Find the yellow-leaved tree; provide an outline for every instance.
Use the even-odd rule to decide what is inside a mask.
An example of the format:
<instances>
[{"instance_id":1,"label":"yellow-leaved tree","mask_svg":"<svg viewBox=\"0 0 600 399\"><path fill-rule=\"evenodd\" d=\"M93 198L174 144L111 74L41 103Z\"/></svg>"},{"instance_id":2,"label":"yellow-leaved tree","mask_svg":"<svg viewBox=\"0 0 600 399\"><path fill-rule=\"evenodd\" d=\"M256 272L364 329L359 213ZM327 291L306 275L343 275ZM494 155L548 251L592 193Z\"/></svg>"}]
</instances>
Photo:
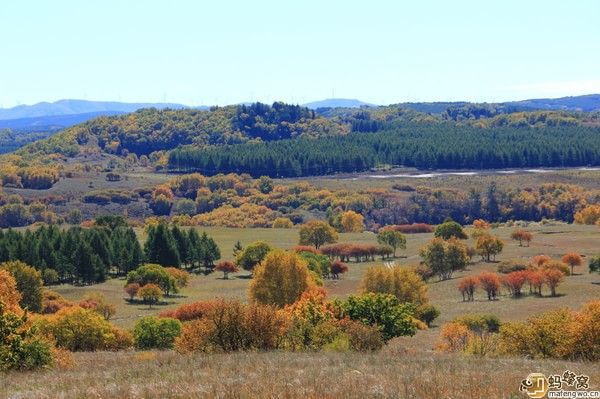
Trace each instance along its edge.
<instances>
[{"instance_id":1,"label":"yellow-leaved tree","mask_svg":"<svg viewBox=\"0 0 600 399\"><path fill-rule=\"evenodd\" d=\"M298 300L304 292L315 286L306 262L297 253L280 250L275 250L268 253L264 260L254 269L254 276L249 289L250 298L254 301L263 304L274 305L280 307L291 304Z\"/></svg>"}]
</instances>

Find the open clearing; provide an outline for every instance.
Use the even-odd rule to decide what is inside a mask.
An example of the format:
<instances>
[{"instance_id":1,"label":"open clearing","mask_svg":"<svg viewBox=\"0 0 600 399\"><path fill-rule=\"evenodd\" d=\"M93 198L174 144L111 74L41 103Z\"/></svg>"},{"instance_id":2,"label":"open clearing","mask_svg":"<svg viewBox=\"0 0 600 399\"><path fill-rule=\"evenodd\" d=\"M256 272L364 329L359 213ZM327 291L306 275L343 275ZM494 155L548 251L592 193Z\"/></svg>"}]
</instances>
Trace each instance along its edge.
<instances>
[{"instance_id":1,"label":"open clearing","mask_svg":"<svg viewBox=\"0 0 600 399\"><path fill-rule=\"evenodd\" d=\"M584 303L600 297L600 276L588 273L587 264L575 269L575 275L567 277L558 289L559 296L554 298L527 296L515 300L503 294L498 301L487 301L482 291L476 292L475 302L463 302L456 287L458 279L466 275L479 273L483 271L496 271L498 264L481 262L477 256L466 271L455 274L451 280L439 282L434 278L428 283L430 300L442 313L430 330L420 332L414 337L401 339L407 346L430 352L435 345L439 331L438 326L464 313L492 313L504 320L521 320L549 309L560 307L578 308ZM247 288L250 280L247 272L243 271L225 281L220 273L193 275L190 285L177 296L166 298L164 304L150 308L146 305L136 303L130 304L125 300L124 279L113 279L101 284L83 287L63 285L52 288L71 300L79 300L88 292L102 292L110 302L118 307L113 323L130 329L139 317L158 313L163 310L173 308L185 303L219 297L233 297L245 300ZM557 258L570 251L580 252L586 259L600 252L600 228L593 226L585 226L559 223L542 225L533 223L527 228L535 234L530 247L521 247L509 238L514 227L500 227L491 231L505 241L504 251L497 257L497 261L528 259L535 255L544 254ZM278 248L291 248L298 243L298 229L252 229L200 228L216 239L224 259L231 259L233 245L238 239L244 245L256 240L264 240ZM370 263L350 263L350 271L338 281L326 280L325 285L331 297L345 297L359 290L360 280L368 266L382 262L378 260ZM407 266L416 264L420 261L419 250L432 237L432 233L407 235L407 250L398 252L402 257L396 259L396 263ZM376 238L372 232L340 234L340 242L375 242ZM468 239L469 245L473 245L473 239Z\"/></svg>"}]
</instances>

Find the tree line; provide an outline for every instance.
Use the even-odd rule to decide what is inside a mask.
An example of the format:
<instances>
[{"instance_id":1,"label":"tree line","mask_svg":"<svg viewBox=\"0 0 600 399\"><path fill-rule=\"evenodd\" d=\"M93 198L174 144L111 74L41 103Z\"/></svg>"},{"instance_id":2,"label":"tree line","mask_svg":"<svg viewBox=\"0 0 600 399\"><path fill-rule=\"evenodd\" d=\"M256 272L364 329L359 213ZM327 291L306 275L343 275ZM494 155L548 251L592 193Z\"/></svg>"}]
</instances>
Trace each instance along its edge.
<instances>
[{"instance_id":1,"label":"tree line","mask_svg":"<svg viewBox=\"0 0 600 399\"><path fill-rule=\"evenodd\" d=\"M490 169L536 167L563 167L589 165L600 165L600 129L594 127L570 126L537 128L523 127L503 127L484 129L447 123L416 124L370 133L353 132L347 135L316 138L306 138L203 148L188 146L177 148L169 153L168 166L171 170L180 172L197 171L207 175L222 173L248 173L253 176L288 177L323 175L342 172L347 173L364 171L379 165L397 165L427 169Z\"/></svg>"},{"instance_id":2,"label":"tree line","mask_svg":"<svg viewBox=\"0 0 600 399\"><path fill-rule=\"evenodd\" d=\"M214 240L205 234L199 235L195 229L190 229L187 233L176 227L170 228L164 224L148 227L148 237L142 248L134 230L123 223L118 225L101 225L90 228L72 227L68 229L62 229L55 225L42 226L34 230L17 231L13 230L0 231L0 262L19 260L42 272L43 276L48 273L56 275L58 281L76 284L90 284L104 281L111 275L124 275L140 266L144 262L156 263L165 266L179 267L183 266L212 268L215 261L220 258L220 251Z\"/></svg>"}]
</instances>

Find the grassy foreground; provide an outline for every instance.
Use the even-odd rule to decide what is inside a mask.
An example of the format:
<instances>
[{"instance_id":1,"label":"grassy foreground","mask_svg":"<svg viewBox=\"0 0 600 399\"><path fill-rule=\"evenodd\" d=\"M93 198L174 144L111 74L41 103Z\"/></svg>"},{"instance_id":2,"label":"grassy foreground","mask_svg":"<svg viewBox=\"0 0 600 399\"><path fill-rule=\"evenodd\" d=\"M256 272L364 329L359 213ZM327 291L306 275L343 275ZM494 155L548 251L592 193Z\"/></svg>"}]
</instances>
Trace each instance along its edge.
<instances>
[{"instance_id":1,"label":"grassy foreground","mask_svg":"<svg viewBox=\"0 0 600 399\"><path fill-rule=\"evenodd\" d=\"M600 369L596 364L574 363L555 361L533 361L521 359L485 359L456 356L415 356L388 349L381 353L368 354L308 353L245 353L184 356L171 352L133 352L76 354L77 366L73 369L7 374L0 387L0 397L7 398L189 398L193 397L228 398L248 397L293 398L482 398L508 398L527 397L518 392L520 381L532 372L561 374L567 369L590 376L590 389L597 389L600 381Z\"/></svg>"}]
</instances>

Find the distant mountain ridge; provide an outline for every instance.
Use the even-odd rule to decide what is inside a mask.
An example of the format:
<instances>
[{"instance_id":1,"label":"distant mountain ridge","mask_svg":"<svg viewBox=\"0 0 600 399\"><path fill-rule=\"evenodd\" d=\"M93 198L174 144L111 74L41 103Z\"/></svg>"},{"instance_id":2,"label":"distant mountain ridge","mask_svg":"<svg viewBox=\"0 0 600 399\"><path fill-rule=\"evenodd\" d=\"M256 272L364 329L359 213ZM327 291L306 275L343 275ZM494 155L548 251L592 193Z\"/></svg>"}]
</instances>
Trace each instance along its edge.
<instances>
[{"instance_id":1,"label":"distant mountain ridge","mask_svg":"<svg viewBox=\"0 0 600 399\"><path fill-rule=\"evenodd\" d=\"M589 94L591 95L572 96L557 98L553 98L531 99L519 101L507 102L507 104L515 105L527 108L541 110L555 110L578 111L590 112L600 110L600 94Z\"/></svg>"},{"instance_id":2,"label":"distant mountain ridge","mask_svg":"<svg viewBox=\"0 0 600 399\"><path fill-rule=\"evenodd\" d=\"M192 107L177 103L130 103L107 101L93 101L68 99L54 102L42 102L32 105L22 105L10 108L0 108L0 129L9 129L33 132L48 131L55 131L81 123L100 116L110 116L134 112L142 108L173 109L181 109L190 108L208 110L208 106ZM482 103L510 112L544 110L578 111L587 112L600 111L600 94L585 95L556 98L545 98L503 102L499 103ZM336 108L343 109L353 109L363 107L380 107L377 105L356 99L331 98L302 104L307 108L315 110L321 110L323 115L333 112ZM471 105L483 105L477 103L462 101L446 102L407 102L395 104L402 107L429 114L442 114L450 108L463 107Z\"/></svg>"},{"instance_id":3,"label":"distant mountain ridge","mask_svg":"<svg viewBox=\"0 0 600 399\"><path fill-rule=\"evenodd\" d=\"M32 105L21 105L5 109L0 109L0 120L31 118L53 116L82 114L98 112L117 112L126 113L133 112L142 108L156 108L161 109L168 108L179 109L188 107L184 105L175 103L132 103L101 101L93 101L68 99L66 100L60 100L52 103L46 102L42 102Z\"/></svg>"},{"instance_id":4,"label":"distant mountain ridge","mask_svg":"<svg viewBox=\"0 0 600 399\"><path fill-rule=\"evenodd\" d=\"M365 102L355 99L333 98L318 101L310 102L302 105L310 109L327 108L358 108L362 106L367 106L374 107L378 105Z\"/></svg>"}]
</instances>

